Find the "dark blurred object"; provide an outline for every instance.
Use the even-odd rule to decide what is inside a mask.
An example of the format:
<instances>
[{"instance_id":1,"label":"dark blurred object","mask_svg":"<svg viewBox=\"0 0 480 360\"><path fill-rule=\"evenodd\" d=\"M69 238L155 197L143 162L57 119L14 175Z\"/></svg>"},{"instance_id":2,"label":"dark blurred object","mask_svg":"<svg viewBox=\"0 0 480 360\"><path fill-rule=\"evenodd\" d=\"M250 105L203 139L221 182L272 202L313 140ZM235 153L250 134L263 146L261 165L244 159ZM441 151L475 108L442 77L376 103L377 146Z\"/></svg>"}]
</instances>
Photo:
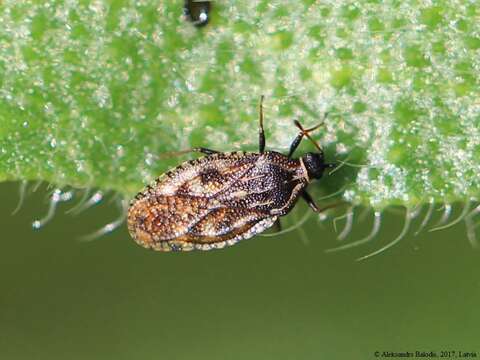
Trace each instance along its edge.
<instances>
[{"instance_id":1,"label":"dark blurred object","mask_svg":"<svg viewBox=\"0 0 480 360\"><path fill-rule=\"evenodd\" d=\"M186 0L184 4L184 15L187 20L193 23L194 26L198 27L202 27L208 24L210 18L209 13L211 9L211 1L200 1Z\"/></svg>"}]
</instances>

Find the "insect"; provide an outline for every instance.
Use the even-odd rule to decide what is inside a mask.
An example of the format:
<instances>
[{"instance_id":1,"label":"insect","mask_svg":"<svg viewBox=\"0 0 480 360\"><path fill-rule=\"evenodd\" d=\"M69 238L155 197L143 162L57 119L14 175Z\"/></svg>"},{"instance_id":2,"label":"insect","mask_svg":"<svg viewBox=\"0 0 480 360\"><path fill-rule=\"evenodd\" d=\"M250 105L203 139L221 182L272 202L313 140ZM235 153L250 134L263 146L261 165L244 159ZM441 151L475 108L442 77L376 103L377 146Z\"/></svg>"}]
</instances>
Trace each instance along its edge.
<instances>
[{"instance_id":1,"label":"insect","mask_svg":"<svg viewBox=\"0 0 480 360\"><path fill-rule=\"evenodd\" d=\"M185 0L183 8L183 12L186 19L191 22L194 26L198 27L202 27L208 24L209 20L209 15L211 8L211 1L203 1Z\"/></svg>"},{"instance_id":2,"label":"insect","mask_svg":"<svg viewBox=\"0 0 480 360\"><path fill-rule=\"evenodd\" d=\"M137 243L144 247L160 251L179 251L220 249L231 245L260 233L276 224L280 227L279 217L287 214L294 206L299 197L303 198L314 212L322 212L325 208L320 210L306 190L307 185L313 180L321 178L325 169L333 167L335 164L325 163L323 149L308 135L324 123L305 130L297 120L293 122L300 131L291 144L288 156L274 151L265 151L265 138L263 124L263 95L259 107L259 152L231 152L225 153L205 148L195 148L184 152L201 152L204 157L188 161L167 172L135 197L130 206L127 221L130 234ZM310 139L318 151L305 153L302 157L296 159L292 156L304 137Z\"/></svg>"}]
</instances>

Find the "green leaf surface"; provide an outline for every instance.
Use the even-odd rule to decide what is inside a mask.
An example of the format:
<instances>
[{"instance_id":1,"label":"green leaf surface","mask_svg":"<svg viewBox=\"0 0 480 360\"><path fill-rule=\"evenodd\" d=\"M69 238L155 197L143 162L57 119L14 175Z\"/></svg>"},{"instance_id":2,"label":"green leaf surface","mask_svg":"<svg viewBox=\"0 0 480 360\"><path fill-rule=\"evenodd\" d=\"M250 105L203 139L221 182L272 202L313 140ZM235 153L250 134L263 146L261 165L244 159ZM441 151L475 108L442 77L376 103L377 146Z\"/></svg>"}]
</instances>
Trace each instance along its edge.
<instances>
[{"instance_id":1,"label":"green leaf surface","mask_svg":"<svg viewBox=\"0 0 480 360\"><path fill-rule=\"evenodd\" d=\"M16 1L0 2L0 180L44 180L60 186L91 187L114 190L129 197L171 166L188 158L166 159L161 154L198 145L224 151L257 149L258 97L265 95L265 121L268 148L286 152L297 131L291 121L297 117L306 127L316 124L329 112L324 127L313 136L325 146L329 161L342 159L365 167L344 166L318 185L325 193L344 188L344 199L378 208L392 204L412 205L425 202L469 201L480 194L480 107L479 84L480 54L480 11L476 1L418 1L266 1L214 1L210 24L199 30L182 18L183 1L82 1L78 0ZM305 141L298 154L313 148Z\"/></svg>"}]
</instances>

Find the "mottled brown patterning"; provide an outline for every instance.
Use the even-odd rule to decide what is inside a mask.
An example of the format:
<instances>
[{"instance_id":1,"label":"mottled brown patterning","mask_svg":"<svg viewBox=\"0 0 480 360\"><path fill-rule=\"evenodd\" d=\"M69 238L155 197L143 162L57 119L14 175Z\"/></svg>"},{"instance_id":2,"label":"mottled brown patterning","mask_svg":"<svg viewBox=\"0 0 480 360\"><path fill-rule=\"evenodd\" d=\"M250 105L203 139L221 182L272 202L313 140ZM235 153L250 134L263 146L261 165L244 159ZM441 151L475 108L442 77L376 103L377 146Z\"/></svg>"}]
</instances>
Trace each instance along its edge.
<instances>
[{"instance_id":1,"label":"mottled brown patterning","mask_svg":"<svg viewBox=\"0 0 480 360\"><path fill-rule=\"evenodd\" d=\"M326 164L320 147L314 142L318 149L319 153L308 153L298 159L290 158L304 136L310 138L309 132L317 128L304 129L298 122L294 122L301 131L292 144L288 156L272 151L264 152L265 143L262 108L260 104L260 153L244 152L222 153L203 148L193 149L208 155L202 158L185 162L157 179L156 183L137 195L132 202L128 215L128 224L129 232L138 244L155 250L168 251L208 250L232 245L243 239L247 239L272 226L280 216L287 214L301 195L315 211L320 211L305 190L310 181L321 177L325 168L331 167L331 164Z\"/></svg>"}]
</instances>

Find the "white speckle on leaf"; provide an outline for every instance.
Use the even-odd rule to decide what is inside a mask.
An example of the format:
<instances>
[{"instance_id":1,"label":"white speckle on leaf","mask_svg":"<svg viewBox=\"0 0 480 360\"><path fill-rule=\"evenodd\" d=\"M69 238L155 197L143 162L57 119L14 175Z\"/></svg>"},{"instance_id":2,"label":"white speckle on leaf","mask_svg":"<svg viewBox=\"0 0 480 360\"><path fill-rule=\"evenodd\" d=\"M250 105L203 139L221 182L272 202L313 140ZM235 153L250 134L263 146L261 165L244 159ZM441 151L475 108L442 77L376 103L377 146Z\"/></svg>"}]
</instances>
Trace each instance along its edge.
<instances>
[{"instance_id":1,"label":"white speckle on leaf","mask_svg":"<svg viewBox=\"0 0 480 360\"><path fill-rule=\"evenodd\" d=\"M112 106L111 96L108 87L103 84L102 84L95 90L94 94L94 98L96 102L100 108L111 108Z\"/></svg>"}]
</instances>

